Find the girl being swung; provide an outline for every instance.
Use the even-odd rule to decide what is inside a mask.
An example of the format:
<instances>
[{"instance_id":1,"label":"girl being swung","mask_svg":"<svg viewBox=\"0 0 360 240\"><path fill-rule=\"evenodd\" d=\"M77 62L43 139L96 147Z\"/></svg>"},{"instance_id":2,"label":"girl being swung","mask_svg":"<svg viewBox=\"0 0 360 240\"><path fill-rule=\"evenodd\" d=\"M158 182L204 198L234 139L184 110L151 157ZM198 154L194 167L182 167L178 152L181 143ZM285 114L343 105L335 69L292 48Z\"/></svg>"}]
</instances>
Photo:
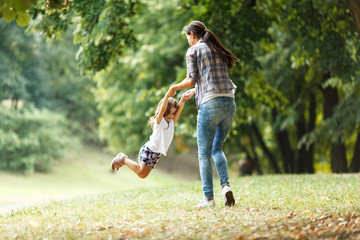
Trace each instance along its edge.
<instances>
[{"instance_id":1,"label":"girl being swung","mask_svg":"<svg viewBox=\"0 0 360 240\"><path fill-rule=\"evenodd\" d=\"M182 96L179 104L177 104L176 100L171 97L170 98L167 92L165 96L159 103L154 116L149 119L149 124L152 128L153 132L148 142L147 142L140 148L139 154L138 163L128 158L128 156L123 153L118 153L116 157L112 160L111 164L112 170L117 170L124 165L128 166L133 171L141 178L146 178L151 171L156 165L161 156L166 154L174 136L174 125L177 121L183 109L185 102L190 98L186 95Z\"/></svg>"}]
</instances>

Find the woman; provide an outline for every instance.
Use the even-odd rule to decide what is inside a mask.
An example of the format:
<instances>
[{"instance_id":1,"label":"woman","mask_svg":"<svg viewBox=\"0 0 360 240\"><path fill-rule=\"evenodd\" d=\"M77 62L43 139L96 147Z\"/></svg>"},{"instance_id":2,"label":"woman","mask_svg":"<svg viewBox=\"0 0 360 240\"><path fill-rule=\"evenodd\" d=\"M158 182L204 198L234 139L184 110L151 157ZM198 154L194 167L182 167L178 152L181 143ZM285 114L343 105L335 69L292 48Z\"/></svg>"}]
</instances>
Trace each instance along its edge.
<instances>
[{"instance_id":1,"label":"woman","mask_svg":"<svg viewBox=\"0 0 360 240\"><path fill-rule=\"evenodd\" d=\"M190 47L186 53L187 75L183 81L170 87L169 92L171 97L179 90L195 87L184 93L190 98L195 94L195 98L198 110L197 127L197 132L198 156L200 173L204 195L204 199L197 204L197 207L211 207L215 205L214 199L211 157L214 159L215 166L219 175L225 205L230 206L235 204L235 200L229 184L228 170L227 161L222 148L235 116L235 111L236 107L234 97L236 86L229 77L228 71L238 59L220 43L215 34L208 30L202 22L198 21L193 21L187 26L186 35Z\"/></svg>"}]
</instances>

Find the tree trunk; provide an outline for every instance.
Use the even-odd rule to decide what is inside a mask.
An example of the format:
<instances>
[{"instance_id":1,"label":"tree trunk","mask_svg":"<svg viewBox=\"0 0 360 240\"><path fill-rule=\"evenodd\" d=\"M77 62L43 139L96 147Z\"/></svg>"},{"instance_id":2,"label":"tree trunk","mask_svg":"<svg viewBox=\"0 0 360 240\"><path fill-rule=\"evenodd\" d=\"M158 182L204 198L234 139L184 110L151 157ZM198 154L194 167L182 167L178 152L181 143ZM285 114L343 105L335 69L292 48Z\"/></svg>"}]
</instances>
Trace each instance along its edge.
<instances>
[{"instance_id":1,"label":"tree trunk","mask_svg":"<svg viewBox=\"0 0 360 240\"><path fill-rule=\"evenodd\" d=\"M340 141L340 139L335 142L336 143L331 143L331 167L333 172L336 173L342 173L347 172L347 168L346 151L345 144ZM325 119L329 118L333 115L333 111L334 107L338 104L339 100L338 99L338 94L337 89L329 86L324 89L323 88L324 100L325 100L324 105L324 115Z\"/></svg>"},{"instance_id":2,"label":"tree trunk","mask_svg":"<svg viewBox=\"0 0 360 240\"><path fill-rule=\"evenodd\" d=\"M310 98L309 115L308 128L308 132L310 132L314 130L315 129L316 115L316 98L314 94L312 93L310 93ZM306 171L309 173L314 173L314 149L315 145L313 144L311 144L308 148L307 150L305 160L306 158Z\"/></svg>"},{"instance_id":3,"label":"tree trunk","mask_svg":"<svg viewBox=\"0 0 360 240\"><path fill-rule=\"evenodd\" d=\"M333 173L346 173L347 171L346 156L346 152L345 145L339 141L336 141L338 142L332 144L331 147L331 166Z\"/></svg>"},{"instance_id":4,"label":"tree trunk","mask_svg":"<svg viewBox=\"0 0 360 240\"><path fill-rule=\"evenodd\" d=\"M275 134L282 157L283 161L283 165L285 173L295 173L294 154L294 152L290 144L288 131L284 130L276 131ZM272 112L273 119L275 122L276 117L278 114L276 109L273 109Z\"/></svg>"},{"instance_id":5,"label":"tree trunk","mask_svg":"<svg viewBox=\"0 0 360 240\"><path fill-rule=\"evenodd\" d=\"M252 122L250 126L251 126L252 131L254 132L255 136L258 141L260 146L265 154L268 158L273 169L275 173L280 173L280 170L277 164L276 160L270 151L265 144L265 143L262 138L262 137L258 128L254 122Z\"/></svg>"},{"instance_id":6,"label":"tree trunk","mask_svg":"<svg viewBox=\"0 0 360 240\"><path fill-rule=\"evenodd\" d=\"M354 20L355 26L358 32L358 33L360 37L360 1L358 0L349 0L347 1L352 15Z\"/></svg>"},{"instance_id":7,"label":"tree trunk","mask_svg":"<svg viewBox=\"0 0 360 240\"><path fill-rule=\"evenodd\" d=\"M298 152L297 161L298 167L297 172L300 173L305 173L306 171L306 165L307 159L306 151L307 153L306 147L307 146L303 144L299 150ZM304 112L299 113L299 118L296 124L297 131L297 135L298 141L306 134L306 125L304 117Z\"/></svg>"},{"instance_id":8,"label":"tree trunk","mask_svg":"<svg viewBox=\"0 0 360 240\"><path fill-rule=\"evenodd\" d=\"M309 118L307 124L305 118L305 113L303 112L302 111L300 117L296 125L297 127L297 133L298 141L307 133L308 133L314 130L315 126L316 114L316 102L315 95L310 93L309 98ZM298 165L298 173L314 173L314 168L313 164L314 160L314 144L312 144L308 146L303 145L300 149L298 155L297 161Z\"/></svg>"},{"instance_id":9,"label":"tree trunk","mask_svg":"<svg viewBox=\"0 0 360 240\"><path fill-rule=\"evenodd\" d=\"M255 162L255 168L258 174L261 175L263 174L260 164L260 162L258 156L256 152L256 147L254 143L254 141L252 137L250 137L250 142L252 151L254 156L253 158Z\"/></svg>"},{"instance_id":10,"label":"tree trunk","mask_svg":"<svg viewBox=\"0 0 360 240\"><path fill-rule=\"evenodd\" d=\"M256 164L258 164L256 157L253 158L250 153L245 146L241 144L238 138L236 138L237 145L238 145L241 151L245 152L246 156L246 158L238 161L238 175L241 176L252 175L254 169Z\"/></svg>"},{"instance_id":11,"label":"tree trunk","mask_svg":"<svg viewBox=\"0 0 360 240\"><path fill-rule=\"evenodd\" d=\"M355 146L353 156L351 161L350 170L352 172L359 172L360 170L360 131L359 131L357 136L357 140Z\"/></svg>"}]
</instances>

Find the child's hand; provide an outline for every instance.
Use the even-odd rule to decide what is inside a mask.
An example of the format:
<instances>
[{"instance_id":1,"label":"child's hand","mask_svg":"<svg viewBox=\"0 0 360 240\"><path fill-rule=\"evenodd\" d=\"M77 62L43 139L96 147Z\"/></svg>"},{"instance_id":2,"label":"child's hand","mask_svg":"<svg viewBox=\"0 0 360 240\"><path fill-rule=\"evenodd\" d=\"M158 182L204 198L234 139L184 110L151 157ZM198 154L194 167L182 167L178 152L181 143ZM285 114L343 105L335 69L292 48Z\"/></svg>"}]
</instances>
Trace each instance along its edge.
<instances>
[{"instance_id":1,"label":"child's hand","mask_svg":"<svg viewBox=\"0 0 360 240\"><path fill-rule=\"evenodd\" d=\"M188 91L184 93L183 93L181 97L181 101L180 99L181 102L185 102L190 99L191 99L192 95L188 93Z\"/></svg>"},{"instance_id":2,"label":"child's hand","mask_svg":"<svg viewBox=\"0 0 360 240\"><path fill-rule=\"evenodd\" d=\"M180 102L184 102L185 103L189 98L183 95L182 96Z\"/></svg>"},{"instance_id":3,"label":"child's hand","mask_svg":"<svg viewBox=\"0 0 360 240\"><path fill-rule=\"evenodd\" d=\"M186 101L190 99L191 99L194 94L195 94L195 90L193 89L191 89L182 94L181 101L187 102Z\"/></svg>"}]
</instances>

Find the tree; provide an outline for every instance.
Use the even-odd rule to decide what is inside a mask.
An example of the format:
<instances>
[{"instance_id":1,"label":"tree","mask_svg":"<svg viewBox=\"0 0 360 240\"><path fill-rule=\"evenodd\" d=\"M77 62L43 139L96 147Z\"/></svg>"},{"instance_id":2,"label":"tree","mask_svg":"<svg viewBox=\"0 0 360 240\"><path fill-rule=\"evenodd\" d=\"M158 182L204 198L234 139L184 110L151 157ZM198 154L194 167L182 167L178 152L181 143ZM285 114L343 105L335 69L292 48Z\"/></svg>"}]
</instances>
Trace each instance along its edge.
<instances>
[{"instance_id":1,"label":"tree","mask_svg":"<svg viewBox=\"0 0 360 240\"><path fill-rule=\"evenodd\" d=\"M312 73L312 80L322 92L324 102L323 107L324 119L330 121L325 121L325 127L331 121L341 101L346 101L347 97L354 96L359 96L353 90L349 91L342 87L349 84L354 86L358 86L358 72L357 67L359 60L357 54L359 41L351 17L348 13L346 2L331 1L326 4L308 0L306 1L289 1L289 8L285 16L287 29L296 36L299 48L293 58L302 65L308 61L310 74ZM323 140L331 140L331 160L333 172L347 172L346 150L344 133L342 129L334 128L329 131L338 137L317 136ZM351 129L355 129L356 125L352 125ZM329 125L325 129L329 130ZM344 95L343 99L339 98Z\"/></svg>"},{"instance_id":2,"label":"tree","mask_svg":"<svg viewBox=\"0 0 360 240\"><path fill-rule=\"evenodd\" d=\"M314 172L313 157L328 153L321 145L316 149L314 143L325 143L331 139L332 145L330 152L333 172L347 172L347 164L345 156L346 149L344 146L346 137L342 135L343 130L332 129L331 133L338 132L341 138L334 139L318 133L323 126L318 124L319 112L322 103L323 108L322 112L326 117L324 122L329 123L334 121L333 112L340 103L349 94L356 98L359 94L355 92L343 91L335 96L332 89L341 90L340 86L349 85L358 86L357 68L358 60L356 55L358 42L357 35L346 3L334 1L321 2L302 0L304 1L273 1L268 3L253 1L212 3L204 1L186 1L193 4L193 9L201 9L197 17L211 23L211 18L216 9L216 25L220 26L221 33L230 33L242 40L233 39L229 45L237 46L239 41L244 41L239 45L248 50L257 48L262 50L250 50L252 58L248 59L235 50L235 54L242 60L251 63L259 61L262 68L255 68L247 67L246 72L239 72L242 78L247 78L243 85L238 83L245 94L239 93L242 106L237 108L253 120L261 122L260 127L255 124L254 132L264 153L269 159L278 158L282 159L284 172ZM251 23L253 29L260 25L264 18L272 23L264 30L272 36L273 41L264 35L259 38L253 38L250 47L246 45L247 39L252 36L251 30L242 25L245 34L238 33L234 34L237 29L236 24ZM231 31L226 31L227 21L232 19L233 12L237 13L237 21L232 21ZM265 134L260 130L271 127L274 138ZM275 140L278 145L270 150L266 145ZM346 128L352 128L351 136L358 123L354 121ZM259 16L256 21L250 19L254 11ZM261 114L249 115L257 108L261 109ZM309 136L317 136L315 141L307 141ZM273 101L264 101L264 93ZM237 121L235 129L239 126L245 121ZM244 12L236 12L245 8ZM272 169L277 169L274 163ZM231 12L227 7L231 5ZM257 33L261 33L258 28ZM265 136L266 140L262 141Z\"/></svg>"},{"instance_id":3,"label":"tree","mask_svg":"<svg viewBox=\"0 0 360 240\"><path fill-rule=\"evenodd\" d=\"M124 49L125 56L116 63L112 63L107 69L96 74L97 87L96 96L102 116L100 120L100 131L103 138L107 140L111 151L118 152L119 150L127 152L136 152L142 144L146 142L151 133L151 129L147 124L149 117L153 115L158 103L165 94L170 84L176 81L176 76L178 72L178 66L182 66L184 62L184 54L186 50L186 39L181 36L181 31L189 14L178 14L176 9L177 1L148 1L143 5L137 16L133 18L130 26L138 39L138 47L134 49L130 47ZM191 106L194 111L195 106L188 104L183 112L191 115L187 118L182 118L178 123L190 122L189 126L194 124L191 120L195 119L194 112L190 113ZM184 134L185 124L176 128L176 135Z\"/></svg>"},{"instance_id":4,"label":"tree","mask_svg":"<svg viewBox=\"0 0 360 240\"><path fill-rule=\"evenodd\" d=\"M31 10L32 16L38 21L32 29L54 40L61 39L63 32L70 26L75 25L74 41L79 44L78 61L83 73L96 73L97 88L95 92L103 117L99 120L103 137L108 140L112 151L122 147L134 150L149 133L149 129L145 127L146 121L168 85L175 81L181 81L185 75L184 56L187 45L180 37L181 28L192 19L203 20L209 29L215 32L223 43L241 60L230 72L231 77L238 87L236 96L237 106L237 117L232 128L226 150L233 152L232 160L244 155L254 163L259 172L312 173L316 171L317 159L323 158L330 159L332 172L356 171L359 167L359 113L358 103L359 93L359 76L358 63L359 35L356 30L357 13L355 1L335 1L293 0L259 1L254 0L226 1L185 0L172 2L155 0L144 3L132 1L74 1L70 6L59 10L49 9L40 5ZM181 133L190 136L194 131L195 107L185 108L184 116L188 115L180 129ZM130 119L136 123L129 127Z\"/></svg>"},{"instance_id":5,"label":"tree","mask_svg":"<svg viewBox=\"0 0 360 240\"><path fill-rule=\"evenodd\" d=\"M130 20L139 6L138 2L133 0L128 1L124 0L112 0L108 1L104 0L92 0L88 1L82 0L72 2L70 7L64 8L60 10L49 9L45 6L39 3L31 11L32 17L37 20L31 29L40 32L46 37L52 40L61 40L64 32L71 26L75 26L74 37L74 41L79 47L76 55L82 72L90 72L94 73L107 67L111 62L115 62L123 53L123 50L127 47L134 47L136 40L133 31L129 26Z\"/></svg>"},{"instance_id":6,"label":"tree","mask_svg":"<svg viewBox=\"0 0 360 240\"><path fill-rule=\"evenodd\" d=\"M359 35L360 35L360 2L356 0L347 0L348 4L352 14L354 20L355 26L357 30Z\"/></svg>"}]
</instances>

